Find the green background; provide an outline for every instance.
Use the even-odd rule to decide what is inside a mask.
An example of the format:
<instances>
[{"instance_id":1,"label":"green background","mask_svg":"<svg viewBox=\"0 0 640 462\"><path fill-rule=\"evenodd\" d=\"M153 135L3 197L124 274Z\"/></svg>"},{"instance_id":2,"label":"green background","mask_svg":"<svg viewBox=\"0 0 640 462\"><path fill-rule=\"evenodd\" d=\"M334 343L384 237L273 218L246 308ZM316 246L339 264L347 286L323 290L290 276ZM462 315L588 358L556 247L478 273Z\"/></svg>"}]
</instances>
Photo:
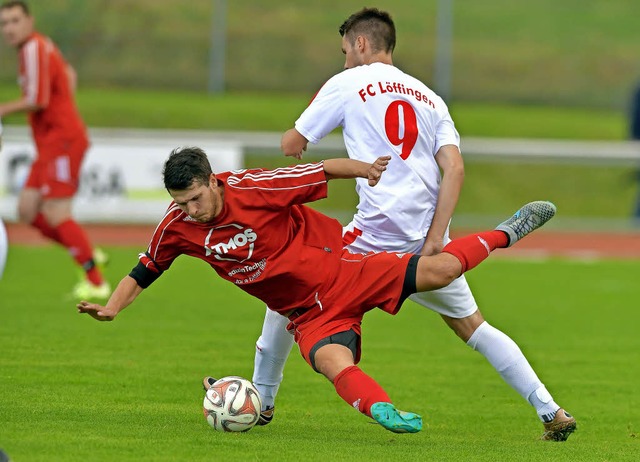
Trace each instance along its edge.
<instances>
[{"instance_id":1,"label":"green background","mask_svg":"<svg viewBox=\"0 0 640 462\"><path fill-rule=\"evenodd\" d=\"M624 110L631 91L640 80L640 32L637 26L637 0L494 0L490 2L471 0L451 0L453 10L452 57L452 101L603 107ZM31 2L38 26L56 40L79 72L81 82L87 86L176 89L206 91L209 72L209 55L215 6L220 1L140 0L49 0L45 2ZM366 5L358 0L297 1L293 0L227 0L227 19L226 86L231 91L315 92L324 81L343 67L338 27L351 13ZM398 37L395 57L398 66L428 83L433 83L438 0L381 0L372 5L391 12L397 25ZM0 81L15 82L11 64L0 68ZM3 65L12 53L0 48Z\"/></svg>"}]
</instances>

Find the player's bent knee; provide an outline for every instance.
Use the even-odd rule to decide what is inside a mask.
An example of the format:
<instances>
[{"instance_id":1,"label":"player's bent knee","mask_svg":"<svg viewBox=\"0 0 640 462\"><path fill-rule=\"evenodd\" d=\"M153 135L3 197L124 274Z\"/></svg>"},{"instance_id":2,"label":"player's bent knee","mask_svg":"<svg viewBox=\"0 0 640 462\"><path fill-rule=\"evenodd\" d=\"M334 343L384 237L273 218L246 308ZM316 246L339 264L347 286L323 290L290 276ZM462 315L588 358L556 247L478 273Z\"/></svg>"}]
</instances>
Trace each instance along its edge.
<instances>
[{"instance_id":1,"label":"player's bent knee","mask_svg":"<svg viewBox=\"0 0 640 462\"><path fill-rule=\"evenodd\" d=\"M461 275L460 264L456 259L447 258L450 254L437 254L439 255L427 257L421 257L418 266L416 278L416 283L418 291L426 291L439 289L448 285Z\"/></svg>"},{"instance_id":2,"label":"player's bent knee","mask_svg":"<svg viewBox=\"0 0 640 462\"><path fill-rule=\"evenodd\" d=\"M359 336L352 330L348 330L327 337L317 342L311 349L309 353L309 360L314 370L326 376L329 380L333 380L338 373L345 368L353 365L358 357L359 345Z\"/></svg>"}]
</instances>

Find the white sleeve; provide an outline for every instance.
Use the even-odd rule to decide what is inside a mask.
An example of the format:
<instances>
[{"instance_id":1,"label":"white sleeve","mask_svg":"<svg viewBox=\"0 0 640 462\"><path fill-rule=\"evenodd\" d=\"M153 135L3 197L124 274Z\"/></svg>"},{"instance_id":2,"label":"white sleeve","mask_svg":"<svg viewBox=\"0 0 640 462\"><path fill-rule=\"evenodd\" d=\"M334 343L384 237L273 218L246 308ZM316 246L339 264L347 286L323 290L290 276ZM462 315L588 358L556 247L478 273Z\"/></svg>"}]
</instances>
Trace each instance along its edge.
<instances>
[{"instance_id":1,"label":"white sleeve","mask_svg":"<svg viewBox=\"0 0 640 462\"><path fill-rule=\"evenodd\" d=\"M436 129L435 150L434 154L437 153L440 148L445 145L454 145L460 148L460 137L456 129L453 121L447 110L438 123Z\"/></svg>"},{"instance_id":2,"label":"white sleeve","mask_svg":"<svg viewBox=\"0 0 640 462\"><path fill-rule=\"evenodd\" d=\"M343 125L344 121L344 106L343 97L339 87L336 83L335 77L325 83L311 102L295 123L295 129L311 143L316 144L324 137L336 128Z\"/></svg>"}]
</instances>

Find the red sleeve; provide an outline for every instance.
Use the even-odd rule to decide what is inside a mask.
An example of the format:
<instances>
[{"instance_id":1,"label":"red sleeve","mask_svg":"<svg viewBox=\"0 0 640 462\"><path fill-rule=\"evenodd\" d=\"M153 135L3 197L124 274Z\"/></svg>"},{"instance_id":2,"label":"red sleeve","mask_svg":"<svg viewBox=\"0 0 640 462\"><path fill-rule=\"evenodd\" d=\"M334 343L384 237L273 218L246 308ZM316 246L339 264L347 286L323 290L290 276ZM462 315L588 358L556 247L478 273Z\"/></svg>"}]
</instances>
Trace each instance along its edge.
<instances>
[{"instance_id":1,"label":"red sleeve","mask_svg":"<svg viewBox=\"0 0 640 462\"><path fill-rule=\"evenodd\" d=\"M181 254L180 247L180 240L176 231L181 219L184 215L177 205L173 204L169 208L163 219L156 228L153 235L146 253L139 254L139 260L148 270L159 273L167 270L175 259Z\"/></svg>"},{"instance_id":2,"label":"red sleeve","mask_svg":"<svg viewBox=\"0 0 640 462\"><path fill-rule=\"evenodd\" d=\"M21 55L24 81L22 85L23 93L25 97L30 103L45 107L49 104L51 84L50 83L50 69L48 53L46 43L42 40L36 37L29 40L21 49Z\"/></svg>"},{"instance_id":3,"label":"red sleeve","mask_svg":"<svg viewBox=\"0 0 640 462\"><path fill-rule=\"evenodd\" d=\"M327 181L322 162L305 164L271 170L246 170L238 174L230 175L227 179L227 185L235 189L260 193L264 199L266 203L276 208L280 208L315 201L327 197Z\"/></svg>"}]
</instances>

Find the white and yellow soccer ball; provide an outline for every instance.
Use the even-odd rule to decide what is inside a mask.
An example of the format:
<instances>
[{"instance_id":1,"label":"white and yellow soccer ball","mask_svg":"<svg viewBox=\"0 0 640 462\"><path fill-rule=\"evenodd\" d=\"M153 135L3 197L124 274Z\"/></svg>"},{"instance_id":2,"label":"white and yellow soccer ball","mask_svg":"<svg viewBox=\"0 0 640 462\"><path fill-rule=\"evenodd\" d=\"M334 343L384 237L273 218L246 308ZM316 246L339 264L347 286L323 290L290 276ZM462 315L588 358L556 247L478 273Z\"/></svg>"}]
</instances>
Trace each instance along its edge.
<instances>
[{"instance_id":1,"label":"white and yellow soccer ball","mask_svg":"<svg viewBox=\"0 0 640 462\"><path fill-rule=\"evenodd\" d=\"M230 432L244 432L250 430L258 422L261 408L261 399L258 391L249 380L236 376L229 376L217 380L206 392L203 404L204 415L209 425L217 431Z\"/></svg>"}]
</instances>

